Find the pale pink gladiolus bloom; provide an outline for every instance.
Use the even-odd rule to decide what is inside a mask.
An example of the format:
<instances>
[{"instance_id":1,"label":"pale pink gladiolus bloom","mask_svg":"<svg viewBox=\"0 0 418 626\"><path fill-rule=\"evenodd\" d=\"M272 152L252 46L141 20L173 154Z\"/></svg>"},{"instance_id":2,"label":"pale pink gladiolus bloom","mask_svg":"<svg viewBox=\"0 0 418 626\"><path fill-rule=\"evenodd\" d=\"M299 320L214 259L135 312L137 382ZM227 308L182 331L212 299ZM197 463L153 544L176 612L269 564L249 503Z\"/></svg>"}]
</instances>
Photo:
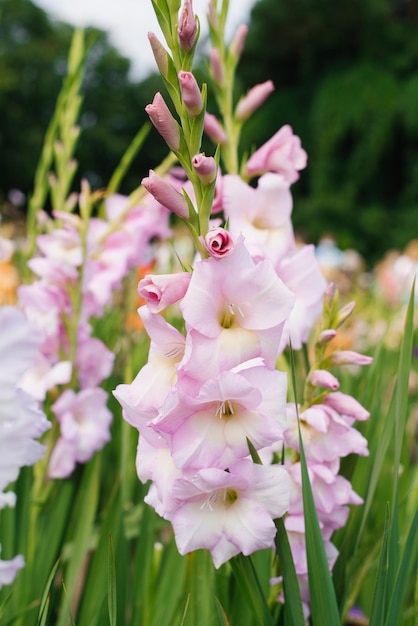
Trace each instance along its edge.
<instances>
[{"instance_id":1,"label":"pale pink gladiolus bloom","mask_svg":"<svg viewBox=\"0 0 418 626\"><path fill-rule=\"evenodd\" d=\"M149 171L149 176L142 180L142 184L153 197L160 203L168 209L180 217L186 219L189 217L189 208L186 200L183 194L179 193L171 184L159 176L152 170Z\"/></svg>"},{"instance_id":2,"label":"pale pink gladiolus bloom","mask_svg":"<svg viewBox=\"0 0 418 626\"><path fill-rule=\"evenodd\" d=\"M39 401L43 401L46 397L47 391L59 384L65 384L70 381L72 373L72 365L70 361L61 361L52 365L48 359L41 354L39 354L31 368L27 370L20 381L20 387L30 394Z\"/></svg>"},{"instance_id":3,"label":"pale pink gladiolus bloom","mask_svg":"<svg viewBox=\"0 0 418 626\"><path fill-rule=\"evenodd\" d=\"M359 421L366 421L370 416L370 414L356 399L349 395L341 392L337 392L333 393L330 393L323 401L326 405L344 415Z\"/></svg>"},{"instance_id":4,"label":"pale pink gladiolus bloom","mask_svg":"<svg viewBox=\"0 0 418 626\"><path fill-rule=\"evenodd\" d=\"M77 393L69 389L65 390L51 408L60 424L61 434L52 452L48 469L48 473L51 478L64 478L69 476L75 468L77 462L85 463L110 440L110 427L112 419L112 415L106 405L107 395L103 389L99 388L83 389Z\"/></svg>"},{"instance_id":5,"label":"pale pink gladiolus bloom","mask_svg":"<svg viewBox=\"0 0 418 626\"><path fill-rule=\"evenodd\" d=\"M191 72L184 71L180 71L178 75L181 94L184 104L190 116L197 117L202 112L203 106L203 101L201 93L195 77Z\"/></svg>"},{"instance_id":6,"label":"pale pink gladiolus bloom","mask_svg":"<svg viewBox=\"0 0 418 626\"><path fill-rule=\"evenodd\" d=\"M138 312L151 339L148 362L139 372L132 383L118 385L113 393L123 409L123 418L134 427L155 446L162 446L157 442L158 437L148 424L152 419L157 417L161 408L177 381L177 367L184 355L185 345L185 338L179 331L165 321L162 316L150 312L147 306L142 306Z\"/></svg>"},{"instance_id":7,"label":"pale pink gladiolus bloom","mask_svg":"<svg viewBox=\"0 0 418 626\"><path fill-rule=\"evenodd\" d=\"M215 258L222 258L231 254L234 248L234 242L229 232L220 227L209 230L205 237L205 246L211 256Z\"/></svg>"},{"instance_id":8,"label":"pale pink gladiolus bloom","mask_svg":"<svg viewBox=\"0 0 418 626\"><path fill-rule=\"evenodd\" d=\"M153 428L168 439L175 466L189 470L211 467L226 468L239 459L248 455L248 438L257 450L283 439L283 431L286 426L286 396L287 382L285 374L262 366L244 368L237 372L231 371L221 372L216 380L206 380L195 397L179 395L177 402L166 411L162 409L160 416L153 423Z\"/></svg>"},{"instance_id":9,"label":"pale pink gladiolus bloom","mask_svg":"<svg viewBox=\"0 0 418 626\"><path fill-rule=\"evenodd\" d=\"M170 305L177 302L183 298L187 290L191 278L191 274L187 272L180 272L180 273L157 275L146 275L138 284L138 295L145 300L150 311L154 313L158 313Z\"/></svg>"},{"instance_id":10,"label":"pale pink gladiolus bloom","mask_svg":"<svg viewBox=\"0 0 418 626\"><path fill-rule=\"evenodd\" d=\"M275 266L286 254L289 250L293 250L295 246L291 215L293 202L289 186L285 179L277 174L266 174L258 180L257 188L253 188L236 175L227 175L223 177L222 199L225 215L228 220L228 228L233 238L237 239L240 234L244 235L247 248L254 258L269 258Z\"/></svg>"},{"instance_id":11,"label":"pale pink gladiolus bloom","mask_svg":"<svg viewBox=\"0 0 418 626\"><path fill-rule=\"evenodd\" d=\"M96 387L111 374L113 367L115 356L105 345L102 341L94 337L86 336L86 332L79 332L75 361L75 365L77 369L79 384L82 389Z\"/></svg>"},{"instance_id":12,"label":"pale pink gladiolus bloom","mask_svg":"<svg viewBox=\"0 0 418 626\"><path fill-rule=\"evenodd\" d=\"M192 164L194 169L197 173L200 179L204 185L208 185L212 183L215 179L217 174L217 168L215 160L212 156L207 157L204 153L196 154L192 159Z\"/></svg>"},{"instance_id":13,"label":"pale pink gladiolus bloom","mask_svg":"<svg viewBox=\"0 0 418 626\"><path fill-rule=\"evenodd\" d=\"M210 370L214 378L221 369L230 369L242 362L257 357L264 357L268 367L272 366L276 357L283 323L288 316L293 306L293 296L276 275L270 262L266 260L256 264L250 256L241 236L236 243L234 250L229 256L218 259L209 258L196 263L189 287L181 305L188 332L189 351L187 360L188 366L202 372ZM216 374L211 368L216 365L217 369Z\"/></svg>"},{"instance_id":14,"label":"pale pink gladiolus bloom","mask_svg":"<svg viewBox=\"0 0 418 626\"><path fill-rule=\"evenodd\" d=\"M215 567L218 568L233 556L241 552L246 556L260 549L271 548L276 532L273 520L284 515L288 507L290 483L286 470L279 465L266 466L258 465L244 459L231 466L228 472L214 468L202 469L191 478L180 478L173 483L173 495L177 503L177 509L170 515L179 552L183 554L202 548L210 551Z\"/></svg>"},{"instance_id":15,"label":"pale pink gladiolus bloom","mask_svg":"<svg viewBox=\"0 0 418 626\"><path fill-rule=\"evenodd\" d=\"M274 83L270 80L253 87L238 103L235 113L236 119L240 121L244 121L252 115L264 102L267 98L274 90Z\"/></svg>"},{"instance_id":16,"label":"pale pink gladiolus bloom","mask_svg":"<svg viewBox=\"0 0 418 626\"><path fill-rule=\"evenodd\" d=\"M299 137L293 134L292 128L288 125L285 125L268 141L262 146L249 158L246 168L248 175L257 175L267 172L276 172L282 174L290 185L300 178L298 171L305 168L307 163L307 155L305 151L301 146L301 142Z\"/></svg>"},{"instance_id":17,"label":"pale pink gladiolus bloom","mask_svg":"<svg viewBox=\"0 0 418 626\"><path fill-rule=\"evenodd\" d=\"M339 388L340 384L337 378L330 373L330 372L326 370L316 369L309 377L309 382L314 386L332 390L336 390Z\"/></svg>"},{"instance_id":18,"label":"pale pink gladiolus bloom","mask_svg":"<svg viewBox=\"0 0 418 626\"><path fill-rule=\"evenodd\" d=\"M24 559L22 555L17 555L12 559L7 561L0 559L0 589L5 585L11 584L14 580L18 571L24 567L25 563ZM0 553L1 551L1 543L0 545Z\"/></svg>"},{"instance_id":19,"label":"pale pink gladiolus bloom","mask_svg":"<svg viewBox=\"0 0 418 626\"><path fill-rule=\"evenodd\" d=\"M192 49L196 39L197 27L197 22L193 11L192 0L185 0L178 24L178 34L180 46L184 52L188 52Z\"/></svg>"},{"instance_id":20,"label":"pale pink gladiolus bloom","mask_svg":"<svg viewBox=\"0 0 418 626\"><path fill-rule=\"evenodd\" d=\"M288 345L290 340L294 349L301 349L303 343L307 342L311 331L315 323L321 314L323 306L323 297L327 284L321 272L315 256L313 245L306 245L282 259L276 268L279 276L295 297L295 305L285 324L280 347L281 352Z\"/></svg>"},{"instance_id":21,"label":"pale pink gladiolus bloom","mask_svg":"<svg viewBox=\"0 0 418 626\"><path fill-rule=\"evenodd\" d=\"M180 148L180 132L179 125L173 117L161 94L157 92L154 97L152 104L147 105L145 109L149 116L153 124L165 141L171 150L178 152Z\"/></svg>"},{"instance_id":22,"label":"pale pink gladiolus bloom","mask_svg":"<svg viewBox=\"0 0 418 626\"><path fill-rule=\"evenodd\" d=\"M329 463L351 454L357 454L368 457L367 441L357 430L350 425L344 417L328 405L323 404L310 407L300 414L300 422L303 441L308 464L315 463ZM283 434L287 446L299 451L298 423L294 404L288 404L287 414L288 418L288 427ZM335 394L330 393L327 398Z\"/></svg>"},{"instance_id":23,"label":"pale pink gladiolus bloom","mask_svg":"<svg viewBox=\"0 0 418 626\"><path fill-rule=\"evenodd\" d=\"M222 145L226 143L227 137L225 132L217 118L212 114L205 112L204 123L204 130L214 143Z\"/></svg>"}]
</instances>

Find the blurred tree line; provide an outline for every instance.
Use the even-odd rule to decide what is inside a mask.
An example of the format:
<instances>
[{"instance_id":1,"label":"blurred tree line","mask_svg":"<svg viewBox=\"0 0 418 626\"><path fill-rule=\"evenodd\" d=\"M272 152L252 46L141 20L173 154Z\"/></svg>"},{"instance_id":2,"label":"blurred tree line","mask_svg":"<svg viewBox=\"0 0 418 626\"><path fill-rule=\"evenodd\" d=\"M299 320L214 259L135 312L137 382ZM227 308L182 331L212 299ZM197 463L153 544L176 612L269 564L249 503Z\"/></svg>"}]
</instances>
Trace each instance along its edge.
<instances>
[{"instance_id":1,"label":"blurred tree line","mask_svg":"<svg viewBox=\"0 0 418 626\"><path fill-rule=\"evenodd\" d=\"M309 165L293 189L295 198L294 225L309 241L317 241L324 232L333 232L340 247L356 247L370 263L382 256L389 247L403 247L418 231L418 0L259 0L252 12L246 49L239 67L238 86L245 91L255 84L272 78L277 89L263 107L247 124L243 138L243 149L247 151L267 140L283 123L290 123L308 151ZM51 21L45 12L27 0L0 0L0 203L13 187L29 193L47 122L50 118L66 67L66 60L72 28L68 25ZM78 148L79 174L88 177L94 188L105 185L131 139L147 118L143 108L163 86L156 74L139 84L129 80L130 63L110 45L105 33L89 28L89 34L94 40L86 69L81 123L83 134ZM152 131L124 182L123 192L130 192L143 176L165 156L165 145L156 133ZM207 80L206 69L201 65L198 77Z\"/></svg>"}]
</instances>

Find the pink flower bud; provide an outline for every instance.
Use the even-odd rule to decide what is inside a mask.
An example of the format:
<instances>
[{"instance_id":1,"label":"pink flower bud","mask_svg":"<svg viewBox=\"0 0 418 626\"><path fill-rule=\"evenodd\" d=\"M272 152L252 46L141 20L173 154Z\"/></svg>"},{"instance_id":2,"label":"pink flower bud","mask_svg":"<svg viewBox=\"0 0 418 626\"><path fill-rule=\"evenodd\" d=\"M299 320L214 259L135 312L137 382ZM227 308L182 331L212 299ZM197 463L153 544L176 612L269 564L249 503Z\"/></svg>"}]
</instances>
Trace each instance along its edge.
<instances>
[{"instance_id":1,"label":"pink flower bud","mask_svg":"<svg viewBox=\"0 0 418 626\"><path fill-rule=\"evenodd\" d=\"M326 389L334 390L334 391L338 389L340 385L338 379L326 370L322 370L318 369L313 372L309 377L309 381L313 386L318 387L322 387Z\"/></svg>"},{"instance_id":2,"label":"pink flower bud","mask_svg":"<svg viewBox=\"0 0 418 626\"><path fill-rule=\"evenodd\" d=\"M161 94L157 92L154 97L152 104L147 105L145 109L149 116L152 122L171 150L178 152L180 148L180 132L179 125L173 117Z\"/></svg>"},{"instance_id":3,"label":"pink flower bud","mask_svg":"<svg viewBox=\"0 0 418 626\"><path fill-rule=\"evenodd\" d=\"M224 73L221 59L220 54L218 49L214 48L210 50L209 55L211 74L212 78L217 85L221 86L224 84Z\"/></svg>"},{"instance_id":4,"label":"pink flower bud","mask_svg":"<svg viewBox=\"0 0 418 626\"><path fill-rule=\"evenodd\" d=\"M142 180L142 184L149 193L154 196L157 201L171 211L180 217L186 219L189 217L189 208L185 197L180 193L170 184L158 175L153 170L149 170L149 177L147 177Z\"/></svg>"},{"instance_id":5,"label":"pink flower bud","mask_svg":"<svg viewBox=\"0 0 418 626\"><path fill-rule=\"evenodd\" d=\"M253 87L239 102L236 108L236 119L240 121L244 121L250 117L254 111L259 108L274 89L273 82L270 80Z\"/></svg>"},{"instance_id":6,"label":"pink flower bud","mask_svg":"<svg viewBox=\"0 0 418 626\"><path fill-rule=\"evenodd\" d=\"M342 350L332 354L332 363L336 365L346 365L344 364L353 365L368 365L373 362L373 358L353 351L346 350Z\"/></svg>"},{"instance_id":7,"label":"pink flower bud","mask_svg":"<svg viewBox=\"0 0 418 626\"><path fill-rule=\"evenodd\" d=\"M214 0L210 0L209 4L208 5L208 12L207 17L209 25L216 31L217 30L219 26L219 22L216 10L216 7L213 1Z\"/></svg>"},{"instance_id":8,"label":"pink flower bud","mask_svg":"<svg viewBox=\"0 0 418 626\"><path fill-rule=\"evenodd\" d=\"M212 156L208 157L203 153L201 153L192 157L192 164L199 177L201 181L204 185L209 185L216 179L217 169L215 160Z\"/></svg>"},{"instance_id":9,"label":"pink flower bud","mask_svg":"<svg viewBox=\"0 0 418 626\"><path fill-rule=\"evenodd\" d=\"M234 243L229 232L220 227L218 228L210 229L205 237L205 246L211 256L215 258L222 258L230 255L234 248Z\"/></svg>"},{"instance_id":10,"label":"pink flower bud","mask_svg":"<svg viewBox=\"0 0 418 626\"><path fill-rule=\"evenodd\" d=\"M350 395L339 392L329 393L324 399L323 403L329 406L341 414L352 418L361 421L367 420L370 416L370 413L356 400Z\"/></svg>"},{"instance_id":11,"label":"pink flower bud","mask_svg":"<svg viewBox=\"0 0 418 626\"><path fill-rule=\"evenodd\" d=\"M185 0L182 12L181 13L178 25L178 34L180 46L184 52L188 52L192 49L196 39L197 23L194 13L193 14L192 0Z\"/></svg>"},{"instance_id":12,"label":"pink flower bud","mask_svg":"<svg viewBox=\"0 0 418 626\"><path fill-rule=\"evenodd\" d=\"M307 161L307 155L301 146L301 142L299 137L293 134L292 128L288 125L285 125L268 141L255 152L250 158L247 163L247 174L252 175L261 174L267 172L276 172L282 174L288 183L291 184L296 181L299 177L298 171L306 167Z\"/></svg>"},{"instance_id":13,"label":"pink flower bud","mask_svg":"<svg viewBox=\"0 0 418 626\"><path fill-rule=\"evenodd\" d=\"M149 32L148 37L157 66L162 76L167 77L168 73L168 54L167 52L157 37L153 32Z\"/></svg>"},{"instance_id":14,"label":"pink flower bud","mask_svg":"<svg viewBox=\"0 0 418 626\"><path fill-rule=\"evenodd\" d=\"M206 111L204 121L204 130L214 143L219 144L225 144L227 140L227 137L225 132L217 118L213 115L207 112Z\"/></svg>"},{"instance_id":15,"label":"pink flower bud","mask_svg":"<svg viewBox=\"0 0 418 626\"><path fill-rule=\"evenodd\" d=\"M338 327L342 325L351 315L354 309L356 304L355 301L351 301L339 310L337 315L336 322L336 326Z\"/></svg>"},{"instance_id":16,"label":"pink flower bud","mask_svg":"<svg viewBox=\"0 0 418 626\"><path fill-rule=\"evenodd\" d=\"M323 346L327 344L335 338L337 334L336 330L332 329L324 329L320 334L317 343L319 346Z\"/></svg>"},{"instance_id":17,"label":"pink flower bud","mask_svg":"<svg viewBox=\"0 0 418 626\"><path fill-rule=\"evenodd\" d=\"M245 43L248 32L248 26L245 24L241 24L238 28L234 38L231 42L229 50L236 60L239 60L245 47Z\"/></svg>"},{"instance_id":18,"label":"pink flower bud","mask_svg":"<svg viewBox=\"0 0 418 626\"><path fill-rule=\"evenodd\" d=\"M182 98L188 113L193 117L197 117L201 112L203 108L203 102L200 90L196 80L194 76L191 72L181 71L178 76Z\"/></svg>"},{"instance_id":19,"label":"pink flower bud","mask_svg":"<svg viewBox=\"0 0 418 626\"><path fill-rule=\"evenodd\" d=\"M154 313L158 313L170 305L182 299L186 292L191 278L191 274L186 272L162 275L147 275L138 283L138 293L140 297L144 299L147 303L149 310Z\"/></svg>"}]
</instances>

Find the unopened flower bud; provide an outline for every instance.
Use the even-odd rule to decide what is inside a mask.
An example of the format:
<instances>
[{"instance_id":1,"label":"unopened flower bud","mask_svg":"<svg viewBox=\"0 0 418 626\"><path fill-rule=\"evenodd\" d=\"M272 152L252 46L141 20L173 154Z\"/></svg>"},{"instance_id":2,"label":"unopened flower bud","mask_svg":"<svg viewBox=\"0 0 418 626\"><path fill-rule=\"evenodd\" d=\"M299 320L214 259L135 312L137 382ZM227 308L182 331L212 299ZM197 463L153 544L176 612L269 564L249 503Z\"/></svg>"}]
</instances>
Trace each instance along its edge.
<instances>
[{"instance_id":1,"label":"unopened flower bud","mask_svg":"<svg viewBox=\"0 0 418 626\"><path fill-rule=\"evenodd\" d=\"M234 248L234 242L229 232L222 227L210 229L205 236L205 246L211 256L215 258L222 258L230 255Z\"/></svg>"},{"instance_id":2,"label":"unopened flower bud","mask_svg":"<svg viewBox=\"0 0 418 626\"><path fill-rule=\"evenodd\" d=\"M224 73L221 59L219 51L217 48L212 48L209 53L209 57L211 74L213 81L221 87L224 83Z\"/></svg>"},{"instance_id":3,"label":"unopened flower bud","mask_svg":"<svg viewBox=\"0 0 418 626\"><path fill-rule=\"evenodd\" d=\"M189 52L193 47L196 39L197 27L197 22L194 13L193 14L192 0L185 0L182 12L181 13L178 25L178 36L181 49L185 52Z\"/></svg>"},{"instance_id":4,"label":"unopened flower bud","mask_svg":"<svg viewBox=\"0 0 418 626\"><path fill-rule=\"evenodd\" d=\"M309 382L314 386L332 390L334 391L338 389L340 385L338 379L326 370L317 369L311 374L309 378Z\"/></svg>"},{"instance_id":5,"label":"unopened flower bud","mask_svg":"<svg viewBox=\"0 0 418 626\"><path fill-rule=\"evenodd\" d=\"M232 55L234 56L237 61L239 60L245 47L245 43L248 32L248 26L245 24L241 24L238 28L234 38L231 42L229 50Z\"/></svg>"},{"instance_id":6,"label":"unopened flower bud","mask_svg":"<svg viewBox=\"0 0 418 626\"><path fill-rule=\"evenodd\" d=\"M205 111L204 124L204 130L214 143L222 145L227 142L227 137L225 132L217 118L213 115Z\"/></svg>"},{"instance_id":7,"label":"unopened flower bud","mask_svg":"<svg viewBox=\"0 0 418 626\"><path fill-rule=\"evenodd\" d=\"M339 392L329 393L324 399L323 403L329 406L341 414L352 418L361 421L367 420L370 416L370 413L356 400L350 395Z\"/></svg>"},{"instance_id":8,"label":"unopened flower bud","mask_svg":"<svg viewBox=\"0 0 418 626\"><path fill-rule=\"evenodd\" d=\"M332 329L326 329L321 332L317 341L317 345L320 346L324 346L334 339L335 338L337 334L336 330Z\"/></svg>"},{"instance_id":9,"label":"unopened flower bud","mask_svg":"<svg viewBox=\"0 0 418 626\"><path fill-rule=\"evenodd\" d=\"M210 0L208 7L207 19L209 24L215 31L217 30L219 26L219 22L216 10L216 7L213 1L214 0Z\"/></svg>"},{"instance_id":10,"label":"unopened flower bud","mask_svg":"<svg viewBox=\"0 0 418 626\"><path fill-rule=\"evenodd\" d=\"M209 185L215 180L217 172L217 168L215 160L212 156L208 157L203 153L201 153L192 157L192 163L193 167L197 173L201 181L205 185Z\"/></svg>"},{"instance_id":11,"label":"unopened flower bud","mask_svg":"<svg viewBox=\"0 0 418 626\"><path fill-rule=\"evenodd\" d=\"M172 115L161 94L157 92L154 97L152 104L147 105L145 109L149 116L152 122L171 150L178 152L180 148L180 129L178 124Z\"/></svg>"},{"instance_id":12,"label":"unopened flower bud","mask_svg":"<svg viewBox=\"0 0 418 626\"><path fill-rule=\"evenodd\" d=\"M266 99L274 90L273 82L270 80L253 87L239 102L236 108L236 119L239 121L244 121L250 117L263 103Z\"/></svg>"},{"instance_id":13,"label":"unopened flower bud","mask_svg":"<svg viewBox=\"0 0 418 626\"><path fill-rule=\"evenodd\" d=\"M352 301L347 304L338 311L336 319L336 327L340 326L349 318L353 311L355 307L355 301Z\"/></svg>"},{"instance_id":14,"label":"unopened flower bud","mask_svg":"<svg viewBox=\"0 0 418 626\"><path fill-rule=\"evenodd\" d=\"M181 71L178 76L182 98L188 113L193 117L197 117L202 112L203 106L203 102L201 93L195 77L191 72Z\"/></svg>"},{"instance_id":15,"label":"unopened flower bud","mask_svg":"<svg viewBox=\"0 0 418 626\"><path fill-rule=\"evenodd\" d=\"M147 177L142 180L142 184L147 191L161 204L181 218L188 219L189 215L189 208L185 197L180 193L169 183L159 176L153 171L153 170L149 170L149 177Z\"/></svg>"},{"instance_id":16,"label":"unopened flower bud","mask_svg":"<svg viewBox=\"0 0 418 626\"><path fill-rule=\"evenodd\" d=\"M336 352L332 354L331 359L333 364L338 365L346 365L344 364L353 365L368 365L373 362L373 358L353 351L346 350L342 350Z\"/></svg>"},{"instance_id":17,"label":"unopened flower bud","mask_svg":"<svg viewBox=\"0 0 418 626\"><path fill-rule=\"evenodd\" d=\"M153 32L149 32L148 37L156 63L160 73L163 77L167 77L168 73L168 54L164 47L161 43L157 37Z\"/></svg>"}]
</instances>

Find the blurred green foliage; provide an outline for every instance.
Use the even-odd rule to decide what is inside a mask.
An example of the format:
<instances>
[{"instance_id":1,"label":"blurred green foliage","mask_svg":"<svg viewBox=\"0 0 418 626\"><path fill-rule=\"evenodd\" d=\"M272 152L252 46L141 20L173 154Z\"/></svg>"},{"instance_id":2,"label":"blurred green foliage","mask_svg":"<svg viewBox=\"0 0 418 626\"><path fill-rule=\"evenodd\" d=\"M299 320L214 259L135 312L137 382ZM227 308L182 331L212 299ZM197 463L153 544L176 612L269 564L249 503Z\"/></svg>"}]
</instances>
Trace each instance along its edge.
<instances>
[{"instance_id":1,"label":"blurred green foliage","mask_svg":"<svg viewBox=\"0 0 418 626\"><path fill-rule=\"evenodd\" d=\"M300 136L309 156L308 168L294 188L295 195L294 226L309 240L317 241L324 232L333 232L340 246L356 248L372 263L390 247L401 247L418 234L418 2L414 0L286 0L259 0L252 12L247 45L238 71L245 88L271 78L277 88L265 107L249 122L244 140L246 150L265 140L284 123L290 123Z\"/></svg>"}]
</instances>

